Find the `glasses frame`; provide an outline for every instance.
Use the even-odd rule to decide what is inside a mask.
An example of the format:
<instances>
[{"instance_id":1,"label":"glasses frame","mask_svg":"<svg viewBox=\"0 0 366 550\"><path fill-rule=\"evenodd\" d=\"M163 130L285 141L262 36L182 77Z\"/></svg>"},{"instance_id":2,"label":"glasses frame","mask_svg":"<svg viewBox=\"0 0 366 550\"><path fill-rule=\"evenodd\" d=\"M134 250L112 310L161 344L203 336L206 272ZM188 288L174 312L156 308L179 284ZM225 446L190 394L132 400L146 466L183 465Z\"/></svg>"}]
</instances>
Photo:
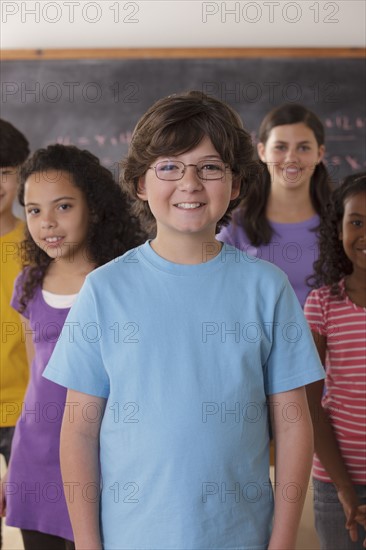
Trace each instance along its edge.
<instances>
[{"instance_id":1,"label":"glasses frame","mask_svg":"<svg viewBox=\"0 0 366 550\"><path fill-rule=\"evenodd\" d=\"M166 161L160 161L155 165L147 167L154 170L157 178L162 181L180 181L184 176L188 167L195 167L195 171L198 178L202 181L218 181L224 179L226 170L231 168L229 165L220 159L207 159L200 161L196 164L191 163L187 164L181 161L171 161L180 164L183 168L180 177L172 179L162 178L158 175L157 170L157 166L163 162L168 162L168 158ZM199 175L197 167L202 163L209 163L210 161L222 163L225 169L221 177L209 178L204 178Z\"/></svg>"}]
</instances>

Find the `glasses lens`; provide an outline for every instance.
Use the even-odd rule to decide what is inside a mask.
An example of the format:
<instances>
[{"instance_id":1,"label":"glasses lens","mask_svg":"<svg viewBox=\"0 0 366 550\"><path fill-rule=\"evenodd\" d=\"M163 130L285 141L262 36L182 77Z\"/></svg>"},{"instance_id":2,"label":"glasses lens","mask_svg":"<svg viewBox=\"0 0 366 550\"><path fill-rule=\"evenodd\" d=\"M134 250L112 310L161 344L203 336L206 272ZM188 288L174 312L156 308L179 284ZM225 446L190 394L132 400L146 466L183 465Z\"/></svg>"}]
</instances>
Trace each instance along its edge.
<instances>
[{"instance_id":1,"label":"glasses lens","mask_svg":"<svg viewBox=\"0 0 366 550\"><path fill-rule=\"evenodd\" d=\"M173 161L168 160L157 163L155 169L157 177L162 180L167 180L172 181L181 179L184 171L184 164L179 161Z\"/></svg>"},{"instance_id":2,"label":"glasses lens","mask_svg":"<svg viewBox=\"0 0 366 550\"><path fill-rule=\"evenodd\" d=\"M221 179L224 177L226 168L225 163L219 160L206 160L198 163L197 166L197 172L200 178L204 180L212 180Z\"/></svg>"}]
</instances>

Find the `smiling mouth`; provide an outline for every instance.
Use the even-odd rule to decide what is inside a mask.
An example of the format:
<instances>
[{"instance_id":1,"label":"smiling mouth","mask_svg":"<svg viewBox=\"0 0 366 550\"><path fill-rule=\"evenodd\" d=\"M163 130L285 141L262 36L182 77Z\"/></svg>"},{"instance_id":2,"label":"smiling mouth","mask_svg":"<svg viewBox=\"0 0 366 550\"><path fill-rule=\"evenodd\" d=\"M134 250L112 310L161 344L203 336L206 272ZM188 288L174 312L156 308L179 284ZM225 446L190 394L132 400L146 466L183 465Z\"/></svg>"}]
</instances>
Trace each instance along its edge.
<instances>
[{"instance_id":1,"label":"smiling mouth","mask_svg":"<svg viewBox=\"0 0 366 550\"><path fill-rule=\"evenodd\" d=\"M48 237L44 239L47 243L53 244L58 242L62 240L63 238L64 237L56 236L54 237Z\"/></svg>"},{"instance_id":2,"label":"smiling mouth","mask_svg":"<svg viewBox=\"0 0 366 550\"><path fill-rule=\"evenodd\" d=\"M191 203L183 202L182 203L178 203L173 206L175 206L180 209L187 210L196 209L204 205L204 203L198 202Z\"/></svg>"},{"instance_id":3,"label":"smiling mouth","mask_svg":"<svg viewBox=\"0 0 366 550\"><path fill-rule=\"evenodd\" d=\"M301 174L303 168L295 166L291 165L293 166L286 166L281 170L287 174L292 175L296 175Z\"/></svg>"}]
</instances>

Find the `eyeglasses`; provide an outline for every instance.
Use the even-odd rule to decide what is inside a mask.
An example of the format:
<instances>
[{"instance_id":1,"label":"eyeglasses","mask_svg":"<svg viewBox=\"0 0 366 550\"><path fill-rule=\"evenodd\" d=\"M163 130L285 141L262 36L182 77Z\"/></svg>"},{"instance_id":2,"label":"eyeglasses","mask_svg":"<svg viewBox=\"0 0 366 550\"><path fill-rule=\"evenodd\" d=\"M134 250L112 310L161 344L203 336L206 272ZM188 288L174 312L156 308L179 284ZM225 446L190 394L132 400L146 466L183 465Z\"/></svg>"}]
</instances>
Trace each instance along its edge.
<instances>
[{"instance_id":1,"label":"eyeglasses","mask_svg":"<svg viewBox=\"0 0 366 550\"><path fill-rule=\"evenodd\" d=\"M215 159L201 160L196 164L186 164L180 161L165 160L159 162L154 166L150 166L149 169L154 169L157 178L161 180L172 181L182 180L188 166L195 167L197 176L202 180L220 180L224 178L226 170L228 167L223 161Z\"/></svg>"}]
</instances>

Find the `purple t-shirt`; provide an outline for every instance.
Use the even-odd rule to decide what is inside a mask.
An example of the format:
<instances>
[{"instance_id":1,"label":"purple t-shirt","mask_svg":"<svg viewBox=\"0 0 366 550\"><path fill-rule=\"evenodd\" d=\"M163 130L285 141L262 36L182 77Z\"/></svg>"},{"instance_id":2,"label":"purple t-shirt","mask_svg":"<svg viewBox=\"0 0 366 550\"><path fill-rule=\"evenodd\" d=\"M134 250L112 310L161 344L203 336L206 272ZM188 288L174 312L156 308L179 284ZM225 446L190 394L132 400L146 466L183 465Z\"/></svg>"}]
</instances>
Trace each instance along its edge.
<instances>
[{"instance_id":1,"label":"purple t-shirt","mask_svg":"<svg viewBox=\"0 0 366 550\"><path fill-rule=\"evenodd\" d=\"M56 309L48 305L43 298L41 288L38 287L32 299L28 302L27 309L21 313L30 323L35 351L35 357L31 366L30 380L26 392L21 414L17 423L12 444L11 458L7 482L6 494L7 506L6 521L8 525L24 529L33 530L73 540L73 535L66 504L60 469L59 450L61 424L66 400L66 389L42 377L43 372L49 360L65 322L69 309ZM16 281L11 304L18 312L22 277L22 273Z\"/></svg>"},{"instance_id":2,"label":"purple t-shirt","mask_svg":"<svg viewBox=\"0 0 366 550\"><path fill-rule=\"evenodd\" d=\"M295 223L269 223L273 230L273 234L270 242L256 247L251 244L243 227L238 223L239 213L238 211L233 214L233 220L229 226L222 228L217 238L221 241L234 246L249 255L261 258L276 265L286 273L302 307L311 288L306 283L306 278L313 273L313 263L318 257L318 241L316 229L319 224L319 217L316 215L306 221Z\"/></svg>"}]
</instances>

